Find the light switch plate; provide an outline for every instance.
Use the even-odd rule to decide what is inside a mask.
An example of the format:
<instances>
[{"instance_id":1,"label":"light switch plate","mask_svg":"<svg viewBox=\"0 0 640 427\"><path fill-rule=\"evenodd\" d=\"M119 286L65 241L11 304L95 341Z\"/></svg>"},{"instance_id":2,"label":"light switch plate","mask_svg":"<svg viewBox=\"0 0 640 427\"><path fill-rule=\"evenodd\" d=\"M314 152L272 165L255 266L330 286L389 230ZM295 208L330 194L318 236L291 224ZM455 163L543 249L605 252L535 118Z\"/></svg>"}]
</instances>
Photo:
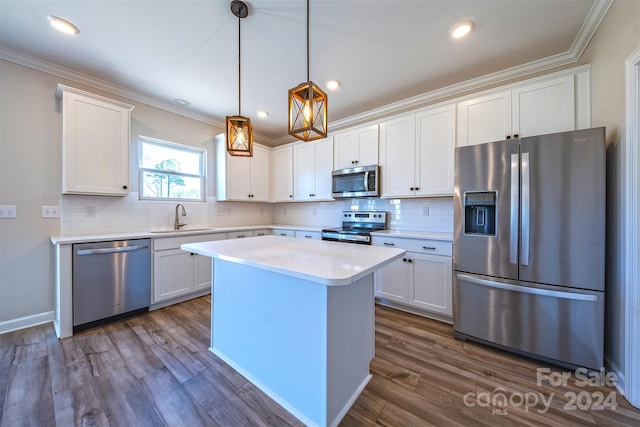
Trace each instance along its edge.
<instances>
[{"instance_id":1,"label":"light switch plate","mask_svg":"<svg viewBox=\"0 0 640 427\"><path fill-rule=\"evenodd\" d=\"M0 218L5 219L12 219L16 218L17 214L17 209L16 205L0 205Z\"/></svg>"},{"instance_id":2,"label":"light switch plate","mask_svg":"<svg viewBox=\"0 0 640 427\"><path fill-rule=\"evenodd\" d=\"M58 206L42 206L42 218L59 218L60 216L60 207Z\"/></svg>"}]
</instances>

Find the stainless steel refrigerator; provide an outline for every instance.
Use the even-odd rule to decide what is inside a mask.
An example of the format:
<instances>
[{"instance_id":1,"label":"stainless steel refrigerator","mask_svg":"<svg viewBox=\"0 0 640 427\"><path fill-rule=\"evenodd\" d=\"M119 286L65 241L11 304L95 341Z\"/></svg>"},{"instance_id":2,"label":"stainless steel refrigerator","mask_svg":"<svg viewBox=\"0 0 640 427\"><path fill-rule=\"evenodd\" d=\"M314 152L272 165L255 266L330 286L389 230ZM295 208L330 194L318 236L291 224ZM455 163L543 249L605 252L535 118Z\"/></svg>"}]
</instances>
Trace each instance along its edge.
<instances>
[{"instance_id":1,"label":"stainless steel refrigerator","mask_svg":"<svg viewBox=\"0 0 640 427\"><path fill-rule=\"evenodd\" d=\"M579 366L597 369L603 366L605 243L605 128L594 128L455 148L454 232L454 331L457 338L475 340L566 366Z\"/></svg>"}]
</instances>

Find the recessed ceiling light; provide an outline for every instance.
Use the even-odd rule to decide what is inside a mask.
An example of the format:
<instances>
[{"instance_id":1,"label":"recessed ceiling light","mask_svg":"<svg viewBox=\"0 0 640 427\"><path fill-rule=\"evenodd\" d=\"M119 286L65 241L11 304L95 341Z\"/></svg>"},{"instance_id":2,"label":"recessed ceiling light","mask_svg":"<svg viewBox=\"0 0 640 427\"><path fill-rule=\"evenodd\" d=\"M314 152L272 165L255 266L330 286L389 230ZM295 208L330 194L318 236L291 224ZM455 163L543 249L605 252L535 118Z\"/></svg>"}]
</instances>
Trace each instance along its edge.
<instances>
[{"instance_id":1,"label":"recessed ceiling light","mask_svg":"<svg viewBox=\"0 0 640 427\"><path fill-rule=\"evenodd\" d=\"M257 112L257 116L260 118L267 118L269 116L269 112L268 111L260 110L258 111Z\"/></svg>"},{"instance_id":2,"label":"recessed ceiling light","mask_svg":"<svg viewBox=\"0 0 640 427\"><path fill-rule=\"evenodd\" d=\"M467 21L456 24L451 31L451 37L455 39L459 39L464 37L468 35L472 31L474 27L474 21Z\"/></svg>"},{"instance_id":3,"label":"recessed ceiling light","mask_svg":"<svg viewBox=\"0 0 640 427\"><path fill-rule=\"evenodd\" d=\"M341 83L337 80L333 79L326 82L326 88L329 90L335 90L339 88L340 84Z\"/></svg>"},{"instance_id":4,"label":"recessed ceiling light","mask_svg":"<svg viewBox=\"0 0 640 427\"><path fill-rule=\"evenodd\" d=\"M187 107L185 106L190 106L190 102L184 99L176 99L175 98L174 103L180 106Z\"/></svg>"},{"instance_id":5,"label":"recessed ceiling light","mask_svg":"<svg viewBox=\"0 0 640 427\"><path fill-rule=\"evenodd\" d=\"M46 17L49 21L51 26L57 30L63 33L70 35L76 35L80 32L78 28L70 22L64 19L54 16L50 15Z\"/></svg>"}]
</instances>

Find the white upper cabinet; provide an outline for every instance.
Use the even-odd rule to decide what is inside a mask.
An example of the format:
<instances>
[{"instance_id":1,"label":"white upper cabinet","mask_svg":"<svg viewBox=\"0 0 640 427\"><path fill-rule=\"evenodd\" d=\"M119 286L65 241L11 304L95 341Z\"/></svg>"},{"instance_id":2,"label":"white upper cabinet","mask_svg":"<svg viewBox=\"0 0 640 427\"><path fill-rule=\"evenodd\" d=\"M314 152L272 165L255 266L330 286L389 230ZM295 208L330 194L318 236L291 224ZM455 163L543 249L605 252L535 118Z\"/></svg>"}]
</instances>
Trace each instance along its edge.
<instances>
[{"instance_id":1,"label":"white upper cabinet","mask_svg":"<svg viewBox=\"0 0 640 427\"><path fill-rule=\"evenodd\" d=\"M458 125L457 146L473 145L486 142L503 140L511 136L511 91L506 91L492 94L465 101L457 104L457 119Z\"/></svg>"},{"instance_id":2,"label":"white upper cabinet","mask_svg":"<svg viewBox=\"0 0 640 427\"><path fill-rule=\"evenodd\" d=\"M130 113L134 106L99 96L63 85L57 85L57 96L62 99L61 105L62 115L62 194L79 194L125 196L129 191L129 159Z\"/></svg>"},{"instance_id":3,"label":"white upper cabinet","mask_svg":"<svg viewBox=\"0 0 640 427\"><path fill-rule=\"evenodd\" d=\"M227 153L225 134L216 136L216 150L217 200L226 200L247 201L266 202L270 201L270 173L270 150L265 147L255 144L253 148L253 157L232 156Z\"/></svg>"},{"instance_id":4,"label":"white upper cabinet","mask_svg":"<svg viewBox=\"0 0 640 427\"><path fill-rule=\"evenodd\" d=\"M455 104L430 108L383 122L380 128L381 197L418 197L444 195L449 197L453 192L453 179L455 136Z\"/></svg>"},{"instance_id":5,"label":"white upper cabinet","mask_svg":"<svg viewBox=\"0 0 640 427\"><path fill-rule=\"evenodd\" d=\"M340 169L351 168L361 166L378 165L378 141L379 139L378 124L369 126L357 128L347 131L335 134L333 138L334 144L334 169Z\"/></svg>"},{"instance_id":6,"label":"white upper cabinet","mask_svg":"<svg viewBox=\"0 0 640 427\"><path fill-rule=\"evenodd\" d=\"M293 201L293 150L292 145L287 145L282 147L277 148L272 151L272 183L273 187L272 192L274 202L282 202Z\"/></svg>"},{"instance_id":7,"label":"white upper cabinet","mask_svg":"<svg viewBox=\"0 0 640 427\"><path fill-rule=\"evenodd\" d=\"M307 201L332 200L332 184L331 173L333 169L333 145L330 139L326 138L315 141L302 143L296 143L293 147L294 181L294 201Z\"/></svg>"},{"instance_id":8,"label":"white upper cabinet","mask_svg":"<svg viewBox=\"0 0 640 427\"><path fill-rule=\"evenodd\" d=\"M540 79L527 83L515 85L508 90L492 93L457 103L457 146L472 145L500 140L573 130L580 127L589 127L589 114L588 97L583 94L588 91L588 80L581 75L589 72L583 72L577 75L573 74ZM576 95L576 86L580 93Z\"/></svg>"}]
</instances>

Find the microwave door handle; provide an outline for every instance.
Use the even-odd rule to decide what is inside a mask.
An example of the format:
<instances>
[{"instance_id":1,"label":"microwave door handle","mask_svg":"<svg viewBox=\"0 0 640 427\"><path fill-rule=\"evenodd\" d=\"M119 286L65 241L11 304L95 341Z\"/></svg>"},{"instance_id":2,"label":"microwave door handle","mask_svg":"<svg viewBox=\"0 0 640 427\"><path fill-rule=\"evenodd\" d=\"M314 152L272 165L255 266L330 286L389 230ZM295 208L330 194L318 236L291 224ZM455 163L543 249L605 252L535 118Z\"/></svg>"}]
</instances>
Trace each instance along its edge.
<instances>
[{"instance_id":1,"label":"microwave door handle","mask_svg":"<svg viewBox=\"0 0 640 427\"><path fill-rule=\"evenodd\" d=\"M368 184L370 171L366 171L364 174L364 187L363 185L364 191L369 191Z\"/></svg>"}]
</instances>

